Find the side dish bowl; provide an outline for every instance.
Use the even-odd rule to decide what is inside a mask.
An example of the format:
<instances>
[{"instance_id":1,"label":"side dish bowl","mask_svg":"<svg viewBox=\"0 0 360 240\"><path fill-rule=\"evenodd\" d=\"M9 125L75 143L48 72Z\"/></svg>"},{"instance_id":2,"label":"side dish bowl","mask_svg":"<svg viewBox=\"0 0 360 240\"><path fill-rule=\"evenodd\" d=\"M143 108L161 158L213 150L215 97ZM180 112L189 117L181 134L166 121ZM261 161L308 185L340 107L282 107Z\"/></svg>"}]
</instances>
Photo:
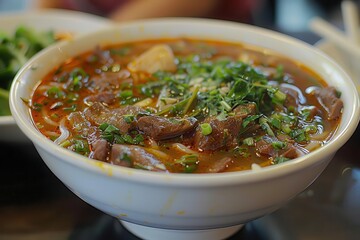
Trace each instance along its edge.
<instances>
[{"instance_id":1,"label":"side dish bowl","mask_svg":"<svg viewBox=\"0 0 360 240\"><path fill-rule=\"evenodd\" d=\"M2 13L0 16L0 32L12 36L15 32L15 31L19 26L23 26L35 30L36 32L53 31L57 34L63 34L74 35L83 34L98 30L111 24L111 22L104 18L89 14L78 12L65 10L51 9L44 10L30 11L18 11L6 13ZM29 141L25 135L18 128L13 117L11 116L0 116L0 142L21 143L28 143Z\"/></svg>"},{"instance_id":2,"label":"side dish bowl","mask_svg":"<svg viewBox=\"0 0 360 240\"><path fill-rule=\"evenodd\" d=\"M343 70L334 62L312 46L275 32L247 25L222 21L199 19L175 19L169 18L129 22L76 38L72 41L60 43L45 50L29 61L18 73L11 88L10 103L12 113L18 126L34 144L40 155L52 172L70 189L83 200L97 208L117 218L134 234L146 239L223 239L234 233L245 223L275 211L309 186L323 171L336 152L350 137L356 129L359 119L359 98L353 83ZM43 136L34 125L27 106L22 99L29 99L39 80L46 74L68 58L100 46L135 40L149 39L184 36L247 43L277 52L306 65L341 92L344 105L342 120L336 133L328 144L308 154L291 161L263 168L229 173L201 174L165 174L121 167L89 159L60 147Z\"/></svg>"}]
</instances>

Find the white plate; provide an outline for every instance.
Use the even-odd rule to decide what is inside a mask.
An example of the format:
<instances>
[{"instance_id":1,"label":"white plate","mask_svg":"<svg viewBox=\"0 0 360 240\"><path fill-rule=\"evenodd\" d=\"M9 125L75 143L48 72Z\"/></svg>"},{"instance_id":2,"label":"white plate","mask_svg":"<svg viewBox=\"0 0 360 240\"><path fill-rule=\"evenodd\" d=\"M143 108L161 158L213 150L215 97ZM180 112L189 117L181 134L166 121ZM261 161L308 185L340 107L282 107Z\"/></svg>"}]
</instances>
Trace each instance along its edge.
<instances>
[{"instance_id":1,"label":"white plate","mask_svg":"<svg viewBox=\"0 0 360 240\"><path fill-rule=\"evenodd\" d=\"M360 57L356 59L348 54L348 53L337 46L333 42L326 40L321 40L314 45L329 56L344 69L354 82L360 93L360 68L358 62L360 61L358 61Z\"/></svg>"},{"instance_id":2,"label":"white plate","mask_svg":"<svg viewBox=\"0 0 360 240\"><path fill-rule=\"evenodd\" d=\"M49 9L47 10L42 10L23 12L15 12L0 14L0 31L12 34L19 25L27 26L39 31L52 30L61 33L68 33L76 35L85 34L111 25L111 21L104 18L84 13L64 10ZM12 116L0 116L0 142L21 143L25 143L30 142L24 134L18 128Z\"/></svg>"}]
</instances>

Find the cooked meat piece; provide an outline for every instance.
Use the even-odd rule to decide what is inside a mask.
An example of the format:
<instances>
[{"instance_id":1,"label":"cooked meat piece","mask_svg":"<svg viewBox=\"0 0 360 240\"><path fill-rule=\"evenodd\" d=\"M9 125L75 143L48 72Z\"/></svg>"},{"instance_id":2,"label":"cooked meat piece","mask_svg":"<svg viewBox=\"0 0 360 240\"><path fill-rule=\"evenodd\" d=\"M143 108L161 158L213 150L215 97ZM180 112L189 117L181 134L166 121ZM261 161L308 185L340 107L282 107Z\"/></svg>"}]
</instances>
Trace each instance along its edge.
<instances>
[{"instance_id":1,"label":"cooked meat piece","mask_svg":"<svg viewBox=\"0 0 360 240\"><path fill-rule=\"evenodd\" d=\"M89 96L84 99L84 102L88 104L89 105L92 103L97 102L102 103L106 103L104 104L110 105L114 103L116 99L116 97L114 93L110 92L103 92L98 94Z\"/></svg>"},{"instance_id":2,"label":"cooked meat piece","mask_svg":"<svg viewBox=\"0 0 360 240\"><path fill-rule=\"evenodd\" d=\"M239 115L230 116L226 119L221 121L214 117L210 117L204 120L205 123L209 123L212 129L211 134L207 135L203 135L200 126L197 128L194 140L196 148L203 151L212 151L220 149L225 147L229 148L234 147L239 143L237 141L238 135L241 129L242 120L243 118Z\"/></svg>"},{"instance_id":3,"label":"cooked meat piece","mask_svg":"<svg viewBox=\"0 0 360 240\"><path fill-rule=\"evenodd\" d=\"M91 106L84 111L85 118L96 125L100 125L103 123L107 123L113 125L119 129L120 133L124 134L127 133L136 126L136 117L133 122L127 122L124 115L133 115L135 116L140 113L145 112L139 107L128 105L120 108L112 109L107 108L100 103L96 102Z\"/></svg>"},{"instance_id":4,"label":"cooked meat piece","mask_svg":"<svg viewBox=\"0 0 360 240\"><path fill-rule=\"evenodd\" d=\"M258 141L257 140L255 147L256 145L256 149L259 154L264 155L275 157L276 156L276 152L271 142L268 142L262 139Z\"/></svg>"},{"instance_id":5,"label":"cooked meat piece","mask_svg":"<svg viewBox=\"0 0 360 240\"><path fill-rule=\"evenodd\" d=\"M195 136L195 146L200 150L208 151L212 151L217 150L223 148L231 148L237 146L238 142L239 133L242 127L242 123L245 118L249 116L257 113L257 108L255 103L248 103L241 105L237 106L233 111L235 115L227 117L227 119L223 120L219 120L215 117L210 117L204 120L205 123L209 123L212 128L212 133L208 135L203 135L200 128L197 129ZM251 131L256 131L259 127L254 124L254 122L247 126L252 128Z\"/></svg>"},{"instance_id":6,"label":"cooked meat piece","mask_svg":"<svg viewBox=\"0 0 360 240\"><path fill-rule=\"evenodd\" d=\"M283 157L290 158L288 159L293 159L299 156L297 150L297 149L294 145L290 144L287 144L287 147L279 152L279 155Z\"/></svg>"},{"instance_id":7,"label":"cooked meat piece","mask_svg":"<svg viewBox=\"0 0 360 240\"><path fill-rule=\"evenodd\" d=\"M175 58L171 48L167 45L163 44L159 44L154 46L142 54L133 61L128 64L128 68L132 71L136 72L141 71L149 73L154 73L158 71L175 71L176 69Z\"/></svg>"},{"instance_id":8,"label":"cooked meat piece","mask_svg":"<svg viewBox=\"0 0 360 240\"><path fill-rule=\"evenodd\" d=\"M87 120L85 118L80 112L73 112L68 116L69 123L72 129L80 135L85 138L91 143L98 139L100 135L100 132L97 127L91 125L91 123Z\"/></svg>"},{"instance_id":9,"label":"cooked meat piece","mask_svg":"<svg viewBox=\"0 0 360 240\"><path fill-rule=\"evenodd\" d=\"M95 76L90 79L90 86L100 92L109 91L111 91L118 88L123 85L129 84L131 85L133 81L130 77L130 73L129 71L124 69L125 70L121 70L118 72L103 72L100 74Z\"/></svg>"},{"instance_id":10,"label":"cooked meat piece","mask_svg":"<svg viewBox=\"0 0 360 240\"><path fill-rule=\"evenodd\" d=\"M138 121L137 125L139 130L145 133L145 135L149 136L155 140L163 140L176 137L186 133L194 129L197 124L197 120L194 118L181 119L179 118L168 118L157 116L142 116Z\"/></svg>"},{"instance_id":11,"label":"cooked meat piece","mask_svg":"<svg viewBox=\"0 0 360 240\"><path fill-rule=\"evenodd\" d=\"M285 134L279 134L277 137L280 141L285 142L294 143L295 141L289 136Z\"/></svg>"},{"instance_id":12,"label":"cooked meat piece","mask_svg":"<svg viewBox=\"0 0 360 240\"><path fill-rule=\"evenodd\" d=\"M342 100L337 97L337 93L335 88L333 87L325 87L327 88L322 88L317 91L316 95L320 104L324 107L328 114L328 118L329 120L333 120L337 119L341 116L341 112L343 107L343 103Z\"/></svg>"},{"instance_id":13,"label":"cooked meat piece","mask_svg":"<svg viewBox=\"0 0 360 240\"><path fill-rule=\"evenodd\" d=\"M90 158L96 159L101 161L105 161L107 157L110 147L109 143L105 140L100 138L101 133L97 127L91 125L91 123L85 119L85 117L79 112L74 112L69 115L68 119L71 126L78 134L87 139L89 143L91 146Z\"/></svg>"},{"instance_id":14,"label":"cooked meat piece","mask_svg":"<svg viewBox=\"0 0 360 240\"><path fill-rule=\"evenodd\" d=\"M114 144L110 152L109 162L113 164L128 167L144 169L146 170L160 172L167 172L165 165L160 161L153 155L147 152L144 148L132 145L128 145Z\"/></svg>"},{"instance_id":15,"label":"cooked meat piece","mask_svg":"<svg viewBox=\"0 0 360 240\"><path fill-rule=\"evenodd\" d=\"M235 114L243 118L246 118L247 116L256 114L257 110L256 105L255 103L249 103L241 105L240 105L235 108L234 111Z\"/></svg>"},{"instance_id":16,"label":"cooked meat piece","mask_svg":"<svg viewBox=\"0 0 360 240\"><path fill-rule=\"evenodd\" d=\"M110 144L104 139L98 139L91 144L91 152L89 156L91 158L96 159L102 161L106 161L107 157L109 153L110 148Z\"/></svg>"},{"instance_id":17,"label":"cooked meat piece","mask_svg":"<svg viewBox=\"0 0 360 240\"><path fill-rule=\"evenodd\" d=\"M273 146L271 141L266 141L262 139L257 142L256 143L256 149L259 154L268 156L272 157L276 157L280 156L285 157L291 159L293 159L299 156L297 148L291 142L287 142L285 148L283 149L277 149Z\"/></svg>"},{"instance_id":18,"label":"cooked meat piece","mask_svg":"<svg viewBox=\"0 0 360 240\"><path fill-rule=\"evenodd\" d=\"M209 167L207 170L208 173L214 173L223 172L228 166L231 162L233 160L229 157L225 157L221 159L216 161L215 163L210 166Z\"/></svg>"}]
</instances>

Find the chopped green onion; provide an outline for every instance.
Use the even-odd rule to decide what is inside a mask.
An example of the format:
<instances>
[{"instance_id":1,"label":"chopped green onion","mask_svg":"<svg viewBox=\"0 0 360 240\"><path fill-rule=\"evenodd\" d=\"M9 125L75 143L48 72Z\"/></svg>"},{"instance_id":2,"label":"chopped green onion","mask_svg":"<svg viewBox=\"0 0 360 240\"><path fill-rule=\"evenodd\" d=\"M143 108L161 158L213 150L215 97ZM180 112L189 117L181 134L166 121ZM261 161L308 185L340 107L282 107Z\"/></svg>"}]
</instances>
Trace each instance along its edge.
<instances>
[{"instance_id":1,"label":"chopped green onion","mask_svg":"<svg viewBox=\"0 0 360 240\"><path fill-rule=\"evenodd\" d=\"M64 92L57 87L55 86L54 86L50 88L46 91L47 96L51 98L60 99L64 98L65 96L65 92Z\"/></svg>"},{"instance_id":2,"label":"chopped green onion","mask_svg":"<svg viewBox=\"0 0 360 240\"><path fill-rule=\"evenodd\" d=\"M133 96L133 91L131 90L123 90L125 91L121 91L119 95L120 98L123 99L127 99Z\"/></svg>"},{"instance_id":3,"label":"chopped green onion","mask_svg":"<svg viewBox=\"0 0 360 240\"><path fill-rule=\"evenodd\" d=\"M125 122L129 124L133 122L135 120L135 116L130 114L126 114L128 115L123 115Z\"/></svg>"},{"instance_id":4,"label":"chopped green onion","mask_svg":"<svg viewBox=\"0 0 360 240\"><path fill-rule=\"evenodd\" d=\"M202 123L201 125L200 123L201 133L206 136L211 134L212 132L212 128L210 124L208 123Z\"/></svg>"},{"instance_id":5,"label":"chopped green onion","mask_svg":"<svg viewBox=\"0 0 360 240\"><path fill-rule=\"evenodd\" d=\"M279 156L281 157L276 157L273 161L274 164L277 164L285 162L290 160L290 159L285 157Z\"/></svg>"},{"instance_id":6,"label":"chopped green onion","mask_svg":"<svg viewBox=\"0 0 360 240\"><path fill-rule=\"evenodd\" d=\"M191 154L187 155L184 155L179 159L175 161L176 163L187 164L196 163L198 160L198 156L195 154Z\"/></svg>"},{"instance_id":7,"label":"chopped green onion","mask_svg":"<svg viewBox=\"0 0 360 240\"><path fill-rule=\"evenodd\" d=\"M248 146L254 146L255 144L254 138L250 137L247 138L246 137L243 141L243 145L244 144Z\"/></svg>"},{"instance_id":8,"label":"chopped green onion","mask_svg":"<svg viewBox=\"0 0 360 240\"><path fill-rule=\"evenodd\" d=\"M89 147L89 146L86 140L79 140L75 139L74 142L74 146L73 144L75 152L82 154L86 154L90 152Z\"/></svg>"},{"instance_id":9,"label":"chopped green onion","mask_svg":"<svg viewBox=\"0 0 360 240\"><path fill-rule=\"evenodd\" d=\"M184 168L184 172L187 173L191 173L195 171L196 171L198 163L198 156L194 154L189 154L191 155L183 155L180 159L176 160L175 159L175 163L177 163L181 164Z\"/></svg>"},{"instance_id":10,"label":"chopped green onion","mask_svg":"<svg viewBox=\"0 0 360 240\"><path fill-rule=\"evenodd\" d=\"M272 141L272 146L276 149L281 150L279 149L284 149L287 145L285 142L279 141L274 141L273 143Z\"/></svg>"},{"instance_id":11,"label":"chopped green onion","mask_svg":"<svg viewBox=\"0 0 360 240\"><path fill-rule=\"evenodd\" d=\"M226 102L225 101L221 101L220 103L224 108L226 111L230 111L232 109L230 105Z\"/></svg>"},{"instance_id":12,"label":"chopped green onion","mask_svg":"<svg viewBox=\"0 0 360 240\"><path fill-rule=\"evenodd\" d=\"M259 120L260 126L261 124L262 129L266 131L268 135L274 137L275 135L268 123L268 121L265 117L261 117Z\"/></svg>"}]
</instances>

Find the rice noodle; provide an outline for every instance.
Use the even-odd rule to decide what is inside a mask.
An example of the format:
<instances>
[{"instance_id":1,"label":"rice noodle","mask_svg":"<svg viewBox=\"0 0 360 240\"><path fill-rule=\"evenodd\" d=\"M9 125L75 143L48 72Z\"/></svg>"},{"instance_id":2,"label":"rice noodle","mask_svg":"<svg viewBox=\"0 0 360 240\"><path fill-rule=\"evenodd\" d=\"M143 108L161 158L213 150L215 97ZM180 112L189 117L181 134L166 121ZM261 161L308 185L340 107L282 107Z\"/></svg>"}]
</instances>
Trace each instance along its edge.
<instances>
[{"instance_id":1,"label":"rice noodle","mask_svg":"<svg viewBox=\"0 0 360 240\"><path fill-rule=\"evenodd\" d=\"M61 133L61 135L54 141L56 144L60 144L66 140L69 136L70 134L68 130L65 125L65 122L66 118L63 118L60 122L59 128Z\"/></svg>"},{"instance_id":2,"label":"rice noodle","mask_svg":"<svg viewBox=\"0 0 360 240\"><path fill-rule=\"evenodd\" d=\"M149 146L151 146L152 149L159 149L159 147L156 141L150 138L148 142Z\"/></svg>"},{"instance_id":3,"label":"rice noodle","mask_svg":"<svg viewBox=\"0 0 360 240\"><path fill-rule=\"evenodd\" d=\"M326 139L329 134L329 133L328 131L324 131L324 132L317 134L315 134L311 135L311 138L315 140L320 140L318 141L325 139Z\"/></svg>"},{"instance_id":4,"label":"rice noodle","mask_svg":"<svg viewBox=\"0 0 360 240\"><path fill-rule=\"evenodd\" d=\"M150 148L144 148L148 153L153 154L153 155L161 160L169 160L171 157L167 154L159 150L154 149Z\"/></svg>"},{"instance_id":5,"label":"rice noodle","mask_svg":"<svg viewBox=\"0 0 360 240\"><path fill-rule=\"evenodd\" d=\"M43 133L47 136L55 137L59 137L61 135L59 133L51 131L46 131Z\"/></svg>"},{"instance_id":6,"label":"rice noodle","mask_svg":"<svg viewBox=\"0 0 360 240\"><path fill-rule=\"evenodd\" d=\"M254 170L259 170L263 168L258 164L254 163L253 163L251 165L251 169Z\"/></svg>"},{"instance_id":7,"label":"rice noodle","mask_svg":"<svg viewBox=\"0 0 360 240\"><path fill-rule=\"evenodd\" d=\"M323 143L320 141L310 141L310 142L306 147L305 145L305 149L309 150L307 151L312 151L322 146Z\"/></svg>"},{"instance_id":8,"label":"rice noodle","mask_svg":"<svg viewBox=\"0 0 360 240\"><path fill-rule=\"evenodd\" d=\"M59 123L52 120L51 119L44 108L42 108L41 111L42 116L45 122L50 125L55 126L59 126Z\"/></svg>"},{"instance_id":9,"label":"rice noodle","mask_svg":"<svg viewBox=\"0 0 360 240\"><path fill-rule=\"evenodd\" d=\"M184 145L180 143L173 143L171 146L173 149L179 151L190 154L197 154L197 152L190 149Z\"/></svg>"}]
</instances>

